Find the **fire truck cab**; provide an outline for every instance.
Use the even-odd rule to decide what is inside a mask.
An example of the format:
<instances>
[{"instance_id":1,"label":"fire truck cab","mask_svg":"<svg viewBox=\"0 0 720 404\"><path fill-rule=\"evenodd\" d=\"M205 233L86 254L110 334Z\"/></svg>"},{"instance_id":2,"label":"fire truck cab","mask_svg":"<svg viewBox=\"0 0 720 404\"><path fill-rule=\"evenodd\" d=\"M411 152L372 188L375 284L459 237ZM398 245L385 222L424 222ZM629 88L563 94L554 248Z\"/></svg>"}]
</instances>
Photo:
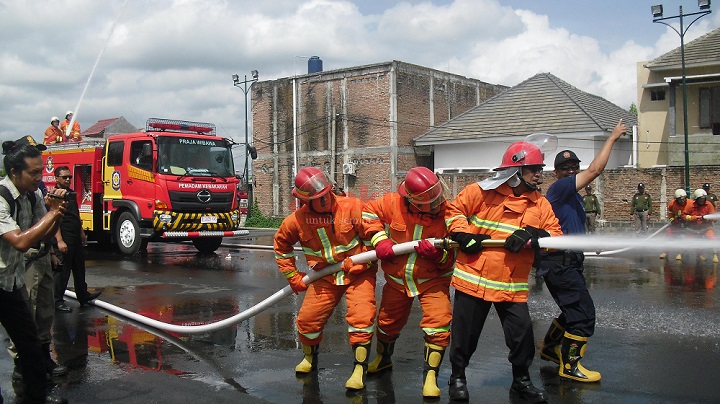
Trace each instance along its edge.
<instances>
[{"instance_id":1,"label":"fire truck cab","mask_svg":"<svg viewBox=\"0 0 720 404\"><path fill-rule=\"evenodd\" d=\"M215 135L215 125L194 122L149 118L145 132L111 135L107 139L49 145L43 156L45 167L43 181L50 187L55 185L54 172L60 166L67 166L73 175L72 184L75 191L83 226L90 239L114 243L124 255L133 255L146 246L149 241L160 241L168 239L190 239L201 253L212 253L220 246L223 236L235 235L236 229L243 225L247 214L247 195L244 208L239 208L245 192L239 178L235 175L231 148L234 142Z\"/></svg>"}]
</instances>

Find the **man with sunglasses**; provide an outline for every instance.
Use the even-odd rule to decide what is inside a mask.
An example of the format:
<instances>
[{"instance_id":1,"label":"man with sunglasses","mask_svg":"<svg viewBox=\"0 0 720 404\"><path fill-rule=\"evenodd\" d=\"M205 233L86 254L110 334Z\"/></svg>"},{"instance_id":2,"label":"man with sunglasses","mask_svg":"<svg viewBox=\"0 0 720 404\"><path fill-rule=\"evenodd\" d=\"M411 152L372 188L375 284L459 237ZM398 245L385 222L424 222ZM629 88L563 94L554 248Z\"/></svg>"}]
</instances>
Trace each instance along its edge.
<instances>
[{"instance_id":1,"label":"man with sunglasses","mask_svg":"<svg viewBox=\"0 0 720 404\"><path fill-rule=\"evenodd\" d=\"M581 251L562 250L541 253L537 274L544 277L545 285L562 312L558 317L553 320L544 339L540 355L542 359L560 364L558 373L561 378L583 382L598 382L601 378L600 373L586 369L580 364L580 360L584 355L587 339L594 334L595 320L595 307L587 288L583 272L584 255ZM602 173L609 159L614 143L626 132L626 128L620 119L598 154L584 171L580 171L580 160L572 150L563 150L557 154L554 163L556 180L549 188L546 194L559 221L564 235L585 234L586 215L583 206L583 200L578 191L588 185Z\"/></svg>"},{"instance_id":2,"label":"man with sunglasses","mask_svg":"<svg viewBox=\"0 0 720 404\"><path fill-rule=\"evenodd\" d=\"M86 236L82 227L82 221L79 214L78 204L75 192L71 188L73 176L68 166L59 166L55 171L56 187L65 190L71 196L68 201L67 211L55 236L57 241L60 254L60 269L54 274L55 292L55 307L57 311L67 313L73 310L64 303L64 294L71 272L73 276L75 292L82 307L99 296L102 292L98 291L92 293L88 291L85 279L86 272L85 263L84 248L87 244Z\"/></svg>"},{"instance_id":3,"label":"man with sunglasses","mask_svg":"<svg viewBox=\"0 0 720 404\"><path fill-rule=\"evenodd\" d=\"M540 237L561 234L560 226L549 203L536 189L541 180L545 156L538 146L530 142L522 141L511 144L505 152L500 166L493 177L466 186L446 209L445 221L452 239L459 243L459 251L450 285L455 288L449 357L452 367L449 383L449 396L452 401L470 401L465 370L476 348L490 309L494 306L500 320L509 351L508 360L512 366L511 394L530 402L543 402L547 400L546 392L534 386L529 375L529 368L535 355L535 342L527 301L529 290L528 281ZM483 239L505 239L504 248L483 248Z\"/></svg>"},{"instance_id":4,"label":"man with sunglasses","mask_svg":"<svg viewBox=\"0 0 720 404\"><path fill-rule=\"evenodd\" d=\"M422 393L425 398L438 398L441 392L437 385L437 375L446 349L450 341L450 325L452 314L449 292L450 280L455 251L437 248L426 239L446 237L447 231L444 221L446 202L443 192L443 185L432 171L424 167L416 167L409 170L397 193L387 193L378 199L365 204L362 215L365 234L370 235L387 282L383 287L381 303L377 323L377 356L368 366L368 373L374 373L393 367L391 358L396 340L408 320L414 300L418 298L423 314L420 324L425 342ZM396 256L392 248L396 243L420 240L413 254Z\"/></svg>"}]
</instances>

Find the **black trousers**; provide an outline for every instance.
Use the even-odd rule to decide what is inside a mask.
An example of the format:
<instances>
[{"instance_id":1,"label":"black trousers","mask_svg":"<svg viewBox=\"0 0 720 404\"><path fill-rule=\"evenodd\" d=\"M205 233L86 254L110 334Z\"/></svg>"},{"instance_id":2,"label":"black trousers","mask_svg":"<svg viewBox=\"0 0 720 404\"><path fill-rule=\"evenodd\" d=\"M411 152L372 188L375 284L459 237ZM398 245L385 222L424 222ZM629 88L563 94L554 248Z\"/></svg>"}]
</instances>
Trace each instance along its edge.
<instances>
[{"instance_id":1,"label":"black trousers","mask_svg":"<svg viewBox=\"0 0 720 404\"><path fill-rule=\"evenodd\" d=\"M68 245L67 253L61 255L61 259L62 263L59 270L54 273L54 290L56 305L64 302L64 294L72 271L74 283L74 288L78 299L83 299L89 294L87 290L87 285L85 280L86 274L84 250L82 245L79 241Z\"/></svg>"},{"instance_id":2,"label":"black trousers","mask_svg":"<svg viewBox=\"0 0 720 404\"><path fill-rule=\"evenodd\" d=\"M24 286L10 292L0 289L0 322L15 346L18 354L18 359L24 385L25 396L23 402L44 402L47 392L47 376L40 342L36 326L28 304L27 293Z\"/></svg>"},{"instance_id":3,"label":"black trousers","mask_svg":"<svg viewBox=\"0 0 720 404\"><path fill-rule=\"evenodd\" d=\"M582 253L571 253L577 256L567 255L569 259L565 260L559 260L543 259L540 264L546 287L562 312L557 319L558 323L569 333L580 336L589 337L594 334L596 315L594 303L588 291L583 273L583 260Z\"/></svg>"},{"instance_id":4,"label":"black trousers","mask_svg":"<svg viewBox=\"0 0 720 404\"><path fill-rule=\"evenodd\" d=\"M506 345L510 350L508 357L510 363L517 366L527 367L531 365L535 352L533 329L527 303L509 302L490 302L461 292L456 290L453 307L453 317L451 325L451 341L449 355L453 370L453 376L461 376L454 374L457 369L465 369L477 347L478 341L491 306L494 305L503 329Z\"/></svg>"}]
</instances>

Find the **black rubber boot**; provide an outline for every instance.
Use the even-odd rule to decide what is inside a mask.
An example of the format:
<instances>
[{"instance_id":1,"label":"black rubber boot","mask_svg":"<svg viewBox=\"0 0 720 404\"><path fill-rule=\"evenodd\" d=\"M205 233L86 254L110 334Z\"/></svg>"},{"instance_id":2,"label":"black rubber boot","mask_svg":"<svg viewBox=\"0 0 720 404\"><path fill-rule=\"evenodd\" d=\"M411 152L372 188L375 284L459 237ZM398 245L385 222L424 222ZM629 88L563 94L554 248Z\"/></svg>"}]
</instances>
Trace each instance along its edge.
<instances>
[{"instance_id":1,"label":"black rubber boot","mask_svg":"<svg viewBox=\"0 0 720 404\"><path fill-rule=\"evenodd\" d=\"M547 402L547 396L544 390L537 388L533 385L529 375L529 371L527 367L514 365L512 366L513 376L513 381L510 390L511 394L515 394L520 398L529 402L536 403Z\"/></svg>"},{"instance_id":2,"label":"black rubber boot","mask_svg":"<svg viewBox=\"0 0 720 404\"><path fill-rule=\"evenodd\" d=\"M388 342L384 342L378 339L377 342L376 355L372 362L369 363L368 368L368 373L374 373L382 371L387 369L391 369L393 365L392 360L392 356L394 352L395 340Z\"/></svg>"},{"instance_id":3,"label":"black rubber boot","mask_svg":"<svg viewBox=\"0 0 720 404\"><path fill-rule=\"evenodd\" d=\"M46 371L50 377L58 377L66 375L68 372L68 368L64 366L57 364L52 358L50 351L50 342L42 345L43 356L45 361L45 365Z\"/></svg>"},{"instance_id":4,"label":"black rubber boot","mask_svg":"<svg viewBox=\"0 0 720 404\"><path fill-rule=\"evenodd\" d=\"M544 339L541 349L540 356L541 359L560 364L560 346L565 330L559 323L557 319L553 319Z\"/></svg>"},{"instance_id":5,"label":"black rubber boot","mask_svg":"<svg viewBox=\"0 0 720 404\"><path fill-rule=\"evenodd\" d=\"M452 366L452 372L450 378L448 382L449 388L449 397L451 401L469 401L469 395L467 387L467 383L465 373L465 369Z\"/></svg>"},{"instance_id":6,"label":"black rubber boot","mask_svg":"<svg viewBox=\"0 0 720 404\"><path fill-rule=\"evenodd\" d=\"M440 365L443 359L445 348L434 344L430 344L426 342L424 350L423 383L422 393L424 398L439 398L441 393L441 392L437 385L437 377Z\"/></svg>"}]
</instances>

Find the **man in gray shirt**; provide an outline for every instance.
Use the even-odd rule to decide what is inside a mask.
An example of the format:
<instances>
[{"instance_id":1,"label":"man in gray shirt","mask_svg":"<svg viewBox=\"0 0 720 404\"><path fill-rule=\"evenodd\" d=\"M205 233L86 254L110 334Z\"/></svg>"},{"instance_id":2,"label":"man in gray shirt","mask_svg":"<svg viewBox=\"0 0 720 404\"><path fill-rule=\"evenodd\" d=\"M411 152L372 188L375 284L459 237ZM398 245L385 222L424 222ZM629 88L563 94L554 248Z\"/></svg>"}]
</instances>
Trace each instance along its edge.
<instances>
[{"instance_id":1,"label":"man in gray shirt","mask_svg":"<svg viewBox=\"0 0 720 404\"><path fill-rule=\"evenodd\" d=\"M64 190L55 190L44 199L38 189L42 178L43 164L40 151L31 136L14 141L3 142L4 165L7 175L0 184L8 190L12 200L10 204L4 197L0 199L0 306L0 322L15 345L19 356L19 363L24 385L22 402L30 402L63 403L68 401L48 392L47 375L37 328L27 302L27 292L24 285L25 271L25 252L42 240L48 240L55 234L65 211ZM49 211L44 214L43 202L47 204ZM39 218L33 224L33 216Z\"/></svg>"}]
</instances>

